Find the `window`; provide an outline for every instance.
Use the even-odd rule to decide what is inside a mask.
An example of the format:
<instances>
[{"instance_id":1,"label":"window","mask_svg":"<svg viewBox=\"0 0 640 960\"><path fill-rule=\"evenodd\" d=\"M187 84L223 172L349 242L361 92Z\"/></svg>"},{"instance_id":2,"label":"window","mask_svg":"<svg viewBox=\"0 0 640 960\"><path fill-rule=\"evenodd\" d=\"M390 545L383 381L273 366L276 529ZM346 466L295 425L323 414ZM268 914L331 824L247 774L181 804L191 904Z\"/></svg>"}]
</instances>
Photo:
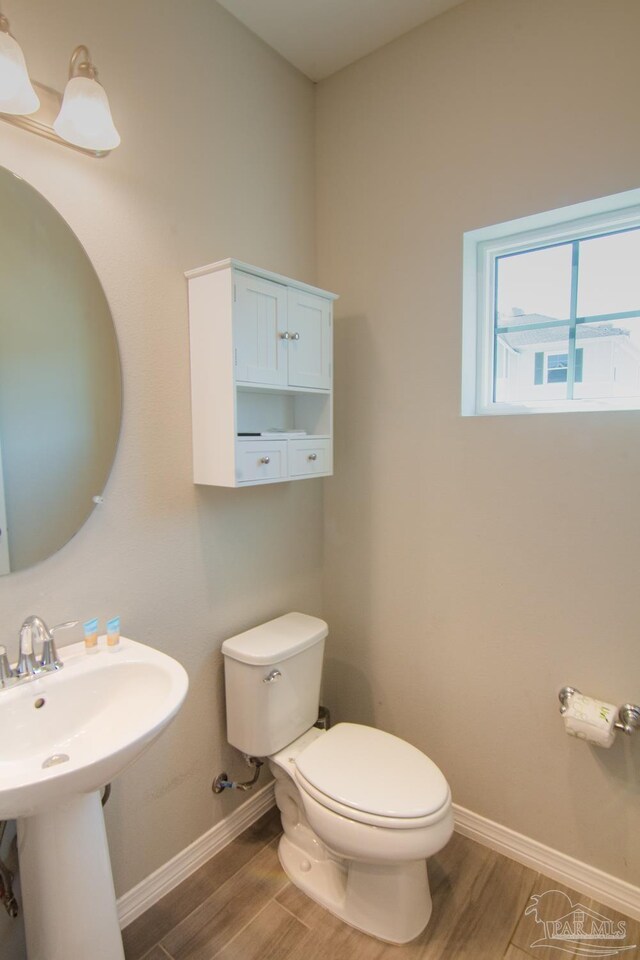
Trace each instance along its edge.
<instances>
[{"instance_id":1,"label":"window","mask_svg":"<svg viewBox=\"0 0 640 960\"><path fill-rule=\"evenodd\" d=\"M606 409L640 409L640 190L467 233L464 242L463 414L548 412Z\"/></svg>"},{"instance_id":2,"label":"window","mask_svg":"<svg viewBox=\"0 0 640 960\"><path fill-rule=\"evenodd\" d=\"M546 383L566 383L568 371L568 353L562 354L547 355L547 374ZM536 360L540 357L543 361L546 354L540 353L536 355Z\"/></svg>"},{"instance_id":3,"label":"window","mask_svg":"<svg viewBox=\"0 0 640 960\"><path fill-rule=\"evenodd\" d=\"M542 351L535 353L534 376L534 384L538 386L547 383L568 383L569 353L557 354L546 354ZM575 355L574 383L582 382L583 356L583 348L577 348ZM499 369L496 377L500 377Z\"/></svg>"}]
</instances>

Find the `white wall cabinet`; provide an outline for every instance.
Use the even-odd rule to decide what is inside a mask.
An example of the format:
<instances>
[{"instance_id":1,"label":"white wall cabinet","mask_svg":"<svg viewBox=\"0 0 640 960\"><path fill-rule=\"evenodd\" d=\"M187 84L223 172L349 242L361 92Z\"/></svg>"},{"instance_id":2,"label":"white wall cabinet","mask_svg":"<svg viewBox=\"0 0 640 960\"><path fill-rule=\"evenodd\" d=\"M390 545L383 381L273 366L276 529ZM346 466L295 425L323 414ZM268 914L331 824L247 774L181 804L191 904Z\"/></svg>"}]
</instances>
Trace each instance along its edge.
<instances>
[{"instance_id":1,"label":"white wall cabinet","mask_svg":"<svg viewBox=\"0 0 640 960\"><path fill-rule=\"evenodd\" d=\"M332 304L336 294L230 259L187 272L189 295L194 476L195 483L235 487L330 475L332 471Z\"/></svg>"}]
</instances>

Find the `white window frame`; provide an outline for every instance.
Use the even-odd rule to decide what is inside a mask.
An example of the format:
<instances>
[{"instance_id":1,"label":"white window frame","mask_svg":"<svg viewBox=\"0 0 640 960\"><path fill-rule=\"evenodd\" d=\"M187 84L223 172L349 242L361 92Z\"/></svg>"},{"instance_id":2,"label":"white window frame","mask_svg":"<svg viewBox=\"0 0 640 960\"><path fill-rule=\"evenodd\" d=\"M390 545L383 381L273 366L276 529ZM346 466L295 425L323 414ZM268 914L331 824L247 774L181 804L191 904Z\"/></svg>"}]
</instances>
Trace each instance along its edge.
<instances>
[{"instance_id":1,"label":"white window frame","mask_svg":"<svg viewBox=\"0 0 640 960\"><path fill-rule=\"evenodd\" d=\"M567 364L568 362L568 352L566 351L562 353L544 353L544 382L545 384L557 382L561 383L566 382L567 378L565 376L564 380L555 381L549 380L550 369L562 369L563 371L569 373L566 367L558 368L551 368L549 363L552 358L559 357L567 357Z\"/></svg>"},{"instance_id":2,"label":"white window frame","mask_svg":"<svg viewBox=\"0 0 640 960\"><path fill-rule=\"evenodd\" d=\"M463 239L463 323L462 416L640 409L640 397L531 401L519 403L494 402L493 398L494 330L495 260L504 254L533 249L555 243L589 237L595 232L610 232L640 225L640 188L629 191L466 232Z\"/></svg>"}]
</instances>

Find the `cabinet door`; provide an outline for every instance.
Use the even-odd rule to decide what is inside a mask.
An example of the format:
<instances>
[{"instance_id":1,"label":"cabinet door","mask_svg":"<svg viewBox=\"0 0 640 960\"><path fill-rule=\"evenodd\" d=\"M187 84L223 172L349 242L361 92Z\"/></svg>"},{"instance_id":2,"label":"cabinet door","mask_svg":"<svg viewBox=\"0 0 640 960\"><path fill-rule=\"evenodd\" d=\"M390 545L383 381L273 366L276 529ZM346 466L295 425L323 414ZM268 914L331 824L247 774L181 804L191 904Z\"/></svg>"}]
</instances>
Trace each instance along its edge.
<instances>
[{"instance_id":1,"label":"cabinet door","mask_svg":"<svg viewBox=\"0 0 640 960\"><path fill-rule=\"evenodd\" d=\"M234 341L236 381L280 385L287 385L287 340L281 337L287 330L287 289L284 285L238 272L234 278Z\"/></svg>"},{"instance_id":2,"label":"cabinet door","mask_svg":"<svg viewBox=\"0 0 640 960\"><path fill-rule=\"evenodd\" d=\"M289 385L322 389L331 389L331 302L321 297L294 289L289 289L288 300L289 362Z\"/></svg>"}]
</instances>

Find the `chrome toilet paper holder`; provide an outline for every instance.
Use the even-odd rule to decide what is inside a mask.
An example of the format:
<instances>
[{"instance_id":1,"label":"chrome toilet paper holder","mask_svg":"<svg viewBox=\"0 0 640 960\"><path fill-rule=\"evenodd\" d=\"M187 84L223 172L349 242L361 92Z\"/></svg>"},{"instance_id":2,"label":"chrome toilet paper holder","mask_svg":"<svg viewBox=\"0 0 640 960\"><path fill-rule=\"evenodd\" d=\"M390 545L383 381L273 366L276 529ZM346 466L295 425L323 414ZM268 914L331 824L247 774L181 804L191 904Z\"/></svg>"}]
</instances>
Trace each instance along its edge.
<instances>
[{"instance_id":1,"label":"chrome toilet paper holder","mask_svg":"<svg viewBox=\"0 0 640 960\"><path fill-rule=\"evenodd\" d=\"M633 704L627 703L619 708L618 715L618 719L614 725L615 729L620 730L628 735L632 734L634 731L640 729L640 706ZM561 704L559 713L564 714L567 710L569 701L573 695L582 693L578 689L570 686L565 686L559 692L558 696Z\"/></svg>"}]
</instances>

